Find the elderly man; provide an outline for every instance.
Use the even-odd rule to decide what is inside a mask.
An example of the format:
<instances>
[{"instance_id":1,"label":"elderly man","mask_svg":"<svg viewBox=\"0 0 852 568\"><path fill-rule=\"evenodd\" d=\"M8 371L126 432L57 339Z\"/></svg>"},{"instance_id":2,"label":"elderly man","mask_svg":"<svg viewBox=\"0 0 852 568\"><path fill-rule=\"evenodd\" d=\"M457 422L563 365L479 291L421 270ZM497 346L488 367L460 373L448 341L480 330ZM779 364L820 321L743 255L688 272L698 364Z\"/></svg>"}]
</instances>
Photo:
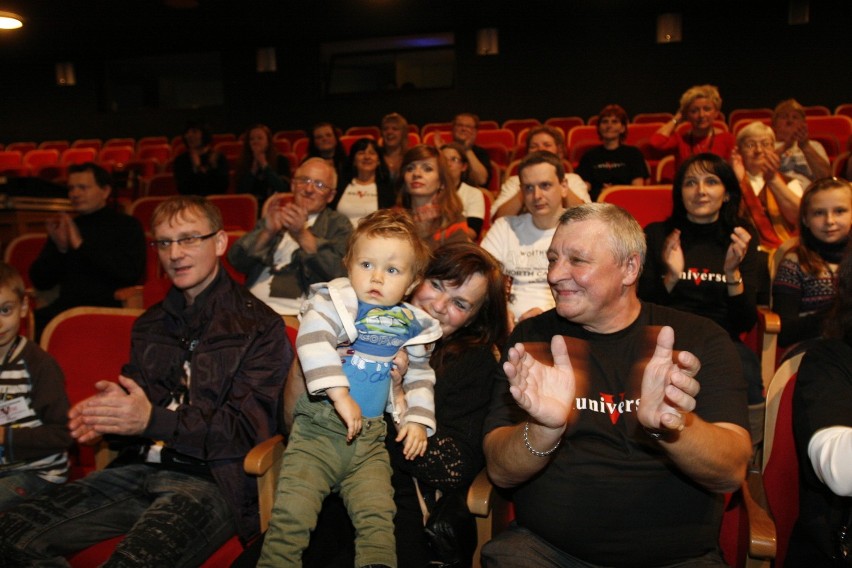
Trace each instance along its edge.
<instances>
[{"instance_id":1,"label":"elderly man","mask_svg":"<svg viewBox=\"0 0 852 568\"><path fill-rule=\"evenodd\" d=\"M58 297L48 305L35 311L36 327L40 332L53 317L63 311L76 306L120 306L114 296L116 289L139 284L144 276L145 266L145 236L140 223L134 218L118 212L107 205L111 190L111 175L98 165L90 162L69 166L68 193L75 217L62 213L47 221L48 241L30 268L30 276L37 290L48 290L58 285Z\"/></svg>"},{"instance_id":2,"label":"elderly man","mask_svg":"<svg viewBox=\"0 0 852 568\"><path fill-rule=\"evenodd\" d=\"M754 121L742 129L736 136L737 147L732 156L732 166L741 183L746 209L760 236L760 243L766 249L774 249L796 232L800 201L804 189L802 183L795 179L788 181L780 172L781 159L775 148L776 141L774 132L770 127L758 121Z\"/></svg>"},{"instance_id":3,"label":"elderly man","mask_svg":"<svg viewBox=\"0 0 852 568\"><path fill-rule=\"evenodd\" d=\"M321 158L309 158L296 171L292 179L293 201L288 203L286 194L276 194L269 198L264 214L253 231L245 235L232 245L228 252L228 259L236 269L247 274L247 285L253 294L283 316L294 316L298 314L302 302L311 284L328 281L346 274L342 261L352 226L348 218L326 207L334 198L337 178L334 168Z\"/></svg>"},{"instance_id":4,"label":"elderly man","mask_svg":"<svg viewBox=\"0 0 852 568\"><path fill-rule=\"evenodd\" d=\"M163 302L149 309L134 322L129 361L116 381L98 381L98 393L76 405L70 412L70 434L83 444L109 434L121 453L111 466L0 515L0 556L7 565L60 564L62 555L125 532L126 538L117 545L109 566L197 566L236 533L246 543L259 533L257 482L243 472L243 461L249 449L278 432L284 379L294 356L280 317L232 280L218 262L228 243L218 208L199 196L177 196L159 205L152 215L152 231L160 262L174 285Z\"/></svg>"},{"instance_id":5,"label":"elderly man","mask_svg":"<svg viewBox=\"0 0 852 568\"><path fill-rule=\"evenodd\" d=\"M809 132L804 107L794 99L788 99L778 104L773 111L772 125L777 138L776 149L781 158L779 170L786 178L799 180L804 186L817 179L831 176L830 162L827 153L821 143L809 139Z\"/></svg>"},{"instance_id":6,"label":"elderly man","mask_svg":"<svg viewBox=\"0 0 852 568\"><path fill-rule=\"evenodd\" d=\"M747 425L746 385L729 335L707 319L637 300L636 283L646 254L642 228L623 210L608 203L578 205L564 213L548 250L549 278L557 308L516 326L504 362L505 377L498 377L485 430L484 446L490 478L501 487L514 488L516 523L483 548L484 566L697 566L725 566L716 548L725 492L735 490L744 479L751 448Z\"/></svg>"}]
</instances>

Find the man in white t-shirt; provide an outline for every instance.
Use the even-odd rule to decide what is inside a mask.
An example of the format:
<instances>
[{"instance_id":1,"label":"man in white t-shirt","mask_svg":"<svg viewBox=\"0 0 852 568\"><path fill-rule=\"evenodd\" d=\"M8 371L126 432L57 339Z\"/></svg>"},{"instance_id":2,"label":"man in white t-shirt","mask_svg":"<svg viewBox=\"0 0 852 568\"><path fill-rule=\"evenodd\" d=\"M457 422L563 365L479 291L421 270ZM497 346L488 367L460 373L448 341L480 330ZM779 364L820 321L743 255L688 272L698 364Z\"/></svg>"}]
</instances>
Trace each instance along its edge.
<instances>
[{"instance_id":1,"label":"man in white t-shirt","mask_svg":"<svg viewBox=\"0 0 852 568\"><path fill-rule=\"evenodd\" d=\"M332 166L320 158L312 158L305 161L296 171L292 179L293 199L289 204L287 194L276 194L269 198L264 215L258 222L254 230L242 237L231 246L228 252L228 259L237 270L247 274L246 285L253 294L282 316L296 316L310 284L328 281L346 274L342 261L352 226L347 217L326 207L335 197L336 173Z\"/></svg>"},{"instance_id":2,"label":"man in white t-shirt","mask_svg":"<svg viewBox=\"0 0 852 568\"><path fill-rule=\"evenodd\" d=\"M559 129L548 125L544 125L533 128L529 131L527 139L527 152L547 151L556 155L560 160L564 159L565 151L565 144L563 136ZM507 215L517 215L522 211L524 202L520 190L519 176L514 175L509 177L503 182L500 193L492 206L492 220ZM564 205L568 207L591 201L587 185L581 177L573 173L566 173L564 177L569 189Z\"/></svg>"},{"instance_id":3,"label":"man in white t-shirt","mask_svg":"<svg viewBox=\"0 0 852 568\"><path fill-rule=\"evenodd\" d=\"M527 213L502 217L496 220L482 241L482 246L503 264L505 274L511 278L509 306L511 320L515 323L539 314L554 307L554 301L547 279L548 264L546 254L560 217L564 210L563 201L569 192L563 162L552 152L534 152L527 155L519 165L520 190Z\"/></svg>"}]
</instances>

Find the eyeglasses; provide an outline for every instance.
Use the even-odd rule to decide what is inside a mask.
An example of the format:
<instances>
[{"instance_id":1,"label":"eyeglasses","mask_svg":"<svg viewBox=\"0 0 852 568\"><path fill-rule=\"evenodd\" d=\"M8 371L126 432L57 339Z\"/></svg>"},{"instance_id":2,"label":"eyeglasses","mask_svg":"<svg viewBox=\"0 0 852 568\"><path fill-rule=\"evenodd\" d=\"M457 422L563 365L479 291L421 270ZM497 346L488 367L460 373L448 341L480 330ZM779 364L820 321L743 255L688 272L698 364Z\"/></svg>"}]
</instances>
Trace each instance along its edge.
<instances>
[{"instance_id":1,"label":"eyeglasses","mask_svg":"<svg viewBox=\"0 0 852 568\"><path fill-rule=\"evenodd\" d=\"M182 248L192 248L198 246L203 241L215 236L220 231L215 231L205 235L197 235L184 237L172 240L168 239L156 240L150 242L150 246L151 246L160 250L166 250L170 249L173 243Z\"/></svg>"},{"instance_id":2,"label":"eyeglasses","mask_svg":"<svg viewBox=\"0 0 852 568\"><path fill-rule=\"evenodd\" d=\"M313 186L314 189L320 192L326 192L334 188L322 181L303 176L292 178L293 186L303 192L309 186Z\"/></svg>"},{"instance_id":3,"label":"eyeglasses","mask_svg":"<svg viewBox=\"0 0 852 568\"><path fill-rule=\"evenodd\" d=\"M764 150L769 149L774 147L774 142L769 140L765 140L757 141L751 140L743 143L743 148L750 151L757 149L759 147Z\"/></svg>"}]
</instances>

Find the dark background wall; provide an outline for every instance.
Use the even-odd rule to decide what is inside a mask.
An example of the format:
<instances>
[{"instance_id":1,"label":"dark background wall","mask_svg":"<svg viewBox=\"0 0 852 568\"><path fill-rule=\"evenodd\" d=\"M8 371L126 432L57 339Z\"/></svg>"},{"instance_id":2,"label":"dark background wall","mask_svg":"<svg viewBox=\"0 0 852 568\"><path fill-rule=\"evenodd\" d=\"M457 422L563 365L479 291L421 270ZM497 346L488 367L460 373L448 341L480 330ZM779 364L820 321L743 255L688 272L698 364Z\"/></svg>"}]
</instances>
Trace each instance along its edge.
<instances>
[{"instance_id":1,"label":"dark background wall","mask_svg":"<svg viewBox=\"0 0 852 568\"><path fill-rule=\"evenodd\" d=\"M343 127L377 123L383 114L397 110L415 124L449 120L456 111L475 111L484 119L593 115L605 104L616 101L630 112L675 111L682 91L696 83L717 84L724 99L723 109L771 107L784 98L795 97L805 105L822 104L831 108L852 100L852 3L847 0L810 0L810 24L788 25L788 1L719 1L609 0L478 2L455 0L325 0L303 1L202 0L196 9L176 10L165 5L170 0L36 0L17 4L28 21L24 29L0 34L0 141L179 134L187 118L205 119L218 132L240 132L253 122L265 122L274 130L309 127L314 121L329 120ZM456 33L456 85L450 89L401 91L329 97L323 94L326 70L319 54L323 42L438 32ZM107 62L137 57L186 53L217 53L221 60L224 100L221 106L190 110L143 109L109 112L105 87ZM672 10L683 14L683 42L665 45L655 44L656 15ZM499 56L475 55L476 30L485 27L499 28ZM255 72L256 49L276 46L278 71L270 75ZM57 61L74 61L78 85L64 88L55 84L54 66ZM3 9L14 7L15 0L4 0Z\"/></svg>"}]
</instances>

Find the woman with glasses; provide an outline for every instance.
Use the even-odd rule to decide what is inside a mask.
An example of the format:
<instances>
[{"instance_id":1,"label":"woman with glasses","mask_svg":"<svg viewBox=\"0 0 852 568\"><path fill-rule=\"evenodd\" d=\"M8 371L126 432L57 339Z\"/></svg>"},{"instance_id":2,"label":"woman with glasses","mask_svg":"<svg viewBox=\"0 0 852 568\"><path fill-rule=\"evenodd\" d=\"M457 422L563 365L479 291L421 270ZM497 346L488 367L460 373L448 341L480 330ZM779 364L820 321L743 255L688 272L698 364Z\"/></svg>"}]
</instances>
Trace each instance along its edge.
<instances>
[{"instance_id":1,"label":"woman with glasses","mask_svg":"<svg viewBox=\"0 0 852 568\"><path fill-rule=\"evenodd\" d=\"M328 281L346 274L342 262L352 225L346 217L328 208L335 195L336 175L331 165L319 158L310 158L299 166L292 179L292 194L277 193L268 199L261 218L254 229L236 241L228 250L228 259L235 269L247 275L246 285L252 293L281 315L292 316L298 315L301 303L311 284Z\"/></svg>"},{"instance_id":2,"label":"woman with glasses","mask_svg":"<svg viewBox=\"0 0 852 568\"><path fill-rule=\"evenodd\" d=\"M463 206L463 213L469 227L475 234L478 240L483 226L485 212L485 197L482 190L472 186L463 181L465 172L469 170L469 162L463 146L454 142L446 144L441 147L441 152L446 161L448 174L450 178L450 185L455 188Z\"/></svg>"},{"instance_id":3,"label":"woman with glasses","mask_svg":"<svg viewBox=\"0 0 852 568\"><path fill-rule=\"evenodd\" d=\"M433 250L446 243L470 240L473 234L466 222L462 212L462 204L457 193L453 190L445 158L441 152L434 147L422 144L412 148L405 154L401 167L402 174L398 182L399 186L397 206L408 210L413 216L417 225L419 234Z\"/></svg>"},{"instance_id":4,"label":"woman with glasses","mask_svg":"<svg viewBox=\"0 0 852 568\"><path fill-rule=\"evenodd\" d=\"M645 229L648 251L638 289L640 299L704 316L714 321L729 333L738 350L749 387L749 403L759 403L762 399L762 383L757 355L740 341L740 334L749 331L757 321L758 258L756 235L749 222L740 216L741 189L732 169L723 159L713 154L705 153L687 159L677 172L672 189L673 212L666 221L649 224Z\"/></svg>"},{"instance_id":5,"label":"woman with glasses","mask_svg":"<svg viewBox=\"0 0 852 568\"><path fill-rule=\"evenodd\" d=\"M329 207L346 216L355 227L362 217L379 209L390 208L396 203L396 197L387 167L381 157L381 149L376 141L370 138L361 138L352 145L343 175L339 181L338 190Z\"/></svg>"},{"instance_id":6,"label":"woman with glasses","mask_svg":"<svg viewBox=\"0 0 852 568\"><path fill-rule=\"evenodd\" d=\"M746 206L746 210L759 234L761 245L766 249L775 249L786 240L795 235L801 197L804 189L799 180L787 180L780 172L781 159L775 148L776 143L775 134L770 127L758 121L753 121L737 133L737 146L731 157L731 163L743 188L743 200Z\"/></svg>"}]
</instances>

